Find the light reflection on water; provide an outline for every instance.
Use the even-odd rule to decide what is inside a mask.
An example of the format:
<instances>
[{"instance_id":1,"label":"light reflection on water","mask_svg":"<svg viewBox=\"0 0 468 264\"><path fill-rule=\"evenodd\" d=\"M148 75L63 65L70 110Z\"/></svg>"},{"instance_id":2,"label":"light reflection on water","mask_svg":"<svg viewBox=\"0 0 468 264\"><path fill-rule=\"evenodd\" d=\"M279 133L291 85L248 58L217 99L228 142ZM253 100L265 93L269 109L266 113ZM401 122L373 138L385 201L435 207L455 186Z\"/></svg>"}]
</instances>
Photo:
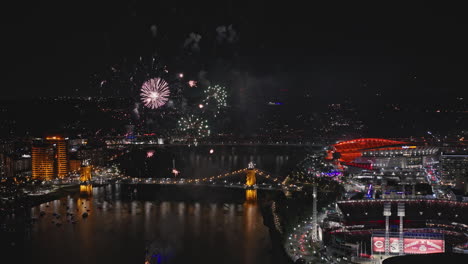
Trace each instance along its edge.
<instances>
[{"instance_id":1,"label":"light reflection on water","mask_svg":"<svg viewBox=\"0 0 468 264\"><path fill-rule=\"evenodd\" d=\"M268 229L263 224L263 219L257 203L257 190L245 190L245 203L221 203L190 201L155 201L121 200L115 197L115 192L120 191L115 187L92 188L90 196L88 188L85 193L78 194L31 208L32 216L40 218L31 231L32 245L30 255L32 260L39 260L43 263L131 263L144 263L145 249L149 244L159 248L160 252L166 254L165 263L274 263L271 253L271 245ZM39 217L40 210L46 212L45 217ZM81 217L86 211L90 215L86 218ZM60 213L60 218L53 217L53 213ZM76 225L71 223L77 221Z\"/></svg>"},{"instance_id":2,"label":"light reflection on water","mask_svg":"<svg viewBox=\"0 0 468 264\"><path fill-rule=\"evenodd\" d=\"M147 149L135 150L123 156L119 161L123 170L128 176L148 178L157 177L169 177L172 169L173 161L175 161L175 167L181 172L180 177L189 178L202 178L208 176L212 176L241 169L246 168L248 163L252 161L257 167L274 175L286 175L304 156L304 149L298 148L258 147L238 147L216 146L214 154L209 154L208 147L199 147L195 148L183 147L161 147L154 150L155 154L149 158L146 155L147 151L154 151Z\"/></svg>"},{"instance_id":3,"label":"light reflection on water","mask_svg":"<svg viewBox=\"0 0 468 264\"><path fill-rule=\"evenodd\" d=\"M271 252L271 243L268 229L263 224L263 220L257 201L258 197L255 190L248 190L240 195L246 198L243 203L223 193L223 202L209 202L196 199L187 199L174 201L162 194L157 200L122 200L120 185L95 188L82 187L82 192L74 196L65 197L59 200L32 208L32 215L39 218L31 233L31 261L42 263L144 263L145 249L151 242L165 254L167 263L285 263ZM208 154L209 148L163 148L155 149L154 156L147 158L146 150L136 151L122 158L121 162L127 174L131 176L152 177L170 176L173 158L180 173L180 177L202 178L245 168L250 161L256 163L257 167L274 175L285 175L303 156L303 151L296 149L224 147L216 147L213 155ZM61 214L60 219L53 218L53 212ZM44 217L39 217L40 211L48 212ZM198 197L200 191L193 190L193 194ZM90 215L86 218L81 217L84 212ZM73 218L67 216L67 212L73 213ZM77 223L71 224L74 219Z\"/></svg>"}]
</instances>

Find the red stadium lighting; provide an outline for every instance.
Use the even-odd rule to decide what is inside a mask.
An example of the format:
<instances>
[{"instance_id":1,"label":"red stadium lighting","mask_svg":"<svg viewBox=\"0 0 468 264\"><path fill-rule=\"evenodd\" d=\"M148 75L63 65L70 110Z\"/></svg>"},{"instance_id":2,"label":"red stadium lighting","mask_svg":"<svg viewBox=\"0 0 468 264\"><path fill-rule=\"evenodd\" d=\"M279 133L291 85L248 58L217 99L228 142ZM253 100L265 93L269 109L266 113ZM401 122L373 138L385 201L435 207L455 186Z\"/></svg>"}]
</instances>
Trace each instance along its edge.
<instances>
[{"instance_id":1,"label":"red stadium lighting","mask_svg":"<svg viewBox=\"0 0 468 264\"><path fill-rule=\"evenodd\" d=\"M445 252L444 240L438 239L433 239L411 238L404 238L404 254L424 254L441 253ZM385 252L384 243L385 237L372 237L372 249L374 253L381 253ZM393 236L390 240L390 252L395 254L399 252L398 247L399 238Z\"/></svg>"},{"instance_id":2,"label":"red stadium lighting","mask_svg":"<svg viewBox=\"0 0 468 264\"><path fill-rule=\"evenodd\" d=\"M366 151L379 150L393 150L400 149L404 146L408 147L407 142L390 140L386 139L372 138L360 138L362 139L357 139L339 142L333 145L331 150L329 150L326 159L330 160L334 159L334 153L338 154L337 162L342 163L341 165L345 165L357 167L365 169L372 170L372 164L354 163L355 159L362 156L362 152Z\"/></svg>"}]
</instances>

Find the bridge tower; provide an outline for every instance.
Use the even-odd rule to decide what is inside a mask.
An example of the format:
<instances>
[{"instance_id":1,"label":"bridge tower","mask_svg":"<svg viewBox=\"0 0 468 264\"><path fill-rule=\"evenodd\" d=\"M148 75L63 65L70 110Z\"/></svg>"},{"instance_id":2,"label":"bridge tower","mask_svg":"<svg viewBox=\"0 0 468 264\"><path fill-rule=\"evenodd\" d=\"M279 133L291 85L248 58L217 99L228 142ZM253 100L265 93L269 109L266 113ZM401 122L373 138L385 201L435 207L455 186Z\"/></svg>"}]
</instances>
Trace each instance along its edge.
<instances>
[{"instance_id":1,"label":"bridge tower","mask_svg":"<svg viewBox=\"0 0 468 264\"><path fill-rule=\"evenodd\" d=\"M80 176L80 182L90 182L92 177L92 167L90 164L89 160L83 160L81 167Z\"/></svg>"},{"instance_id":2,"label":"bridge tower","mask_svg":"<svg viewBox=\"0 0 468 264\"><path fill-rule=\"evenodd\" d=\"M248 186L252 186L256 184L256 171L253 162L250 162L248 165L248 167L246 177L246 185Z\"/></svg>"}]
</instances>

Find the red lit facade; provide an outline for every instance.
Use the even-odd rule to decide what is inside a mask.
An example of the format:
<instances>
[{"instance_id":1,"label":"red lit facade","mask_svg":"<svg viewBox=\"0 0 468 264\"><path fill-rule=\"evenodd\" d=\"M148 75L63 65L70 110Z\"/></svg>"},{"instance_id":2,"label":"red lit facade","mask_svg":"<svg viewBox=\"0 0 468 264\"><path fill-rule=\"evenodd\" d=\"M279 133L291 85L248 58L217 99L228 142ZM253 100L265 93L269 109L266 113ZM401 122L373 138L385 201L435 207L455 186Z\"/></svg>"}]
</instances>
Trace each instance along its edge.
<instances>
[{"instance_id":1,"label":"red lit facade","mask_svg":"<svg viewBox=\"0 0 468 264\"><path fill-rule=\"evenodd\" d=\"M384 139L376 138L360 138L362 139L357 139L339 142L331 146L333 147L328 152L327 159L332 160L334 153L339 153L338 163L339 162L343 164L357 167L361 167L361 164L353 163L356 158L361 157L363 151L378 150L390 150L401 149L402 145L408 144L407 142ZM369 164L362 164L363 168L372 169L372 166Z\"/></svg>"}]
</instances>

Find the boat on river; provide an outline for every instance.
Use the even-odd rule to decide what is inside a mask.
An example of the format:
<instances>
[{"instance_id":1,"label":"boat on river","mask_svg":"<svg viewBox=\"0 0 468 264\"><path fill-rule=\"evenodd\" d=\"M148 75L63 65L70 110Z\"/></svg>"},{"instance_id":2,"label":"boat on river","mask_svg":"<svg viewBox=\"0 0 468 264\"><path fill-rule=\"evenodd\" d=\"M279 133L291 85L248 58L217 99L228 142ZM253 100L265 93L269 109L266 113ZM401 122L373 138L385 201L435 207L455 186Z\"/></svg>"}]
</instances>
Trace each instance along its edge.
<instances>
[{"instance_id":1,"label":"boat on river","mask_svg":"<svg viewBox=\"0 0 468 264\"><path fill-rule=\"evenodd\" d=\"M146 246L145 264L159 264L170 263L170 259L172 258L173 254L173 252L172 247L165 245L159 241L155 240L151 242Z\"/></svg>"}]
</instances>

